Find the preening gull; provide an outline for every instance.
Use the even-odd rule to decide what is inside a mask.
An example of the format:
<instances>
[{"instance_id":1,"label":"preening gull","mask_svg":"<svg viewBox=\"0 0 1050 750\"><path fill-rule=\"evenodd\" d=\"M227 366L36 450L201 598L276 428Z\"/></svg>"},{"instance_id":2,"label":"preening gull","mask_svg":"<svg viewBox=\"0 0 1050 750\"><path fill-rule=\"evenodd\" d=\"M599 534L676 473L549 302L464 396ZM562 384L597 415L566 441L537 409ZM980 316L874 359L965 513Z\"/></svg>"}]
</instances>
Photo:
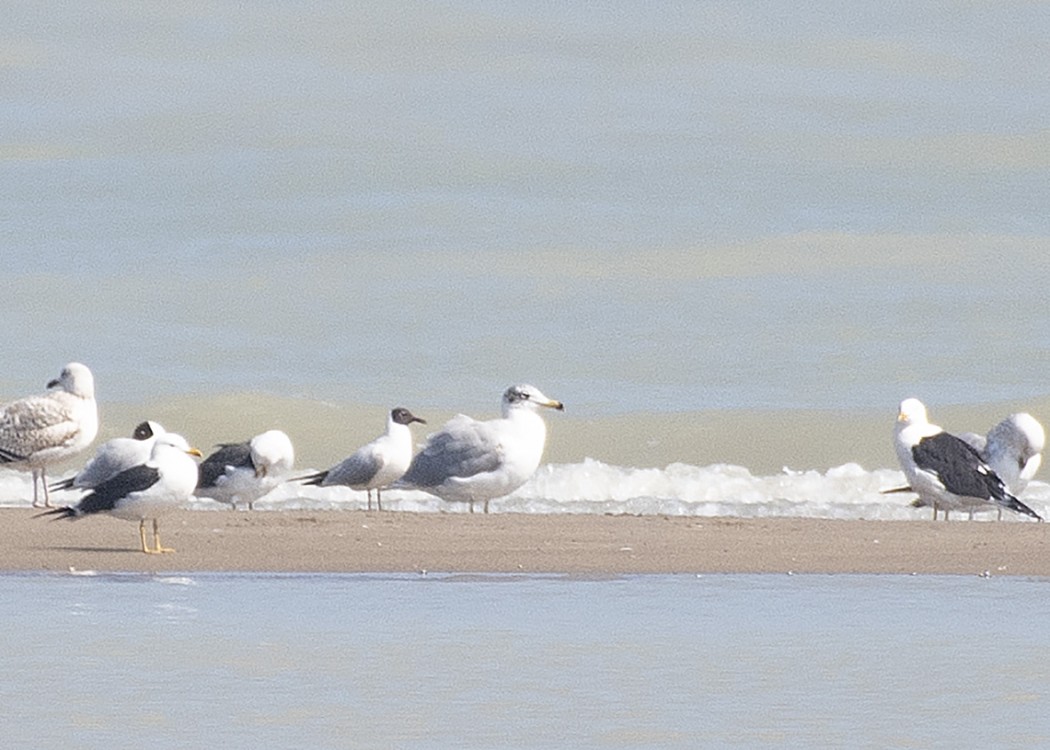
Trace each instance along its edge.
<instances>
[{"instance_id":1,"label":"preening gull","mask_svg":"<svg viewBox=\"0 0 1050 750\"><path fill-rule=\"evenodd\" d=\"M1046 439L1044 428L1031 414L1021 412L1009 415L989 430L986 437L967 432L959 436L980 453L983 459L1003 481L1012 495L1020 495L1041 466L1041 455Z\"/></svg>"},{"instance_id":2,"label":"preening gull","mask_svg":"<svg viewBox=\"0 0 1050 750\"><path fill-rule=\"evenodd\" d=\"M269 430L253 437L247 442L223 444L201 464L198 485L194 494L229 504L235 508L239 502L246 503L249 509L253 509L254 502L268 493L281 482L283 475L290 471L294 463L294 448L288 435L280 430Z\"/></svg>"},{"instance_id":3,"label":"preening gull","mask_svg":"<svg viewBox=\"0 0 1050 750\"><path fill-rule=\"evenodd\" d=\"M202 456L196 448L190 448L184 438L174 433L165 433L156 439L147 463L134 466L99 484L75 506L54 509L38 515L51 515L73 519L96 513L104 512L125 520L138 520L142 552L150 554L170 552L175 550L161 546L157 517L177 508L191 497L197 481L198 466L190 456ZM152 519L153 531L153 548L147 544L146 519Z\"/></svg>"},{"instance_id":4,"label":"preening gull","mask_svg":"<svg viewBox=\"0 0 1050 750\"><path fill-rule=\"evenodd\" d=\"M127 469L146 462L149 458L156 438L165 433L164 427L154 421L144 421L135 427L131 437L118 437L105 442L97 450L95 454L75 476L50 484L51 490L91 489Z\"/></svg>"},{"instance_id":5,"label":"preening gull","mask_svg":"<svg viewBox=\"0 0 1050 750\"><path fill-rule=\"evenodd\" d=\"M939 427L928 422L925 406L918 399L910 398L901 402L895 430L895 446L900 464L910 487L925 504L932 505L935 520L938 510L943 510L947 521L949 511L992 505L1009 509L1042 520L1037 513L1008 492L1003 482L985 462L974 448L961 439L944 431Z\"/></svg>"},{"instance_id":6,"label":"preening gull","mask_svg":"<svg viewBox=\"0 0 1050 750\"><path fill-rule=\"evenodd\" d=\"M81 363L73 362L66 365L57 379L50 381L44 394L24 398L0 407L0 463L29 467L33 476L33 507L41 507L38 485L42 490L44 507L51 507L46 478L46 468L64 460L85 449L94 439L98 430L98 415L94 392L94 380L90 369Z\"/></svg>"},{"instance_id":7,"label":"preening gull","mask_svg":"<svg viewBox=\"0 0 1050 750\"><path fill-rule=\"evenodd\" d=\"M563 403L547 397L532 385L516 385L507 389L502 398L502 419L479 421L461 414L450 420L437 432L430 435L404 475L393 487L419 489L451 502L468 502L473 513L475 502L484 501L484 512L488 512L489 501L513 492L525 483L538 468L545 446L546 424L538 412L539 407L563 410Z\"/></svg>"},{"instance_id":8,"label":"preening gull","mask_svg":"<svg viewBox=\"0 0 1050 750\"><path fill-rule=\"evenodd\" d=\"M366 490L368 497L368 509L371 510L372 489L376 490L377 509L381 511L381 489L386 487L403 475L411 463L413 454L413 439L409 425L414 422L425 424L425 420L412 414L408 409L397 407L389 413L385 433L357 450L343 461L331 469L300 478L306 485L329 486L343 485L356 490Z\"/></svg>"}]
</instances>

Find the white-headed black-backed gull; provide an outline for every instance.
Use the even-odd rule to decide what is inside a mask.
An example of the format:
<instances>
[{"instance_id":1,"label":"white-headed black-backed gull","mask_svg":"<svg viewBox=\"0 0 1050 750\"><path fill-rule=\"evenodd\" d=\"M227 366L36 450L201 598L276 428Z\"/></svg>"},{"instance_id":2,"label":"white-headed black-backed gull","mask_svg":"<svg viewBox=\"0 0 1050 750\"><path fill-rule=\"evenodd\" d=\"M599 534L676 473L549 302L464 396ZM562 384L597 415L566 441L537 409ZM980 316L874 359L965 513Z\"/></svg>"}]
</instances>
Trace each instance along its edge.
<instances>
[{"instance_id":1,"label":"white-headed black-backed gull","mask_svg":"<svg viewBox=\"0 0 1050 750\"><path fill-rule=\"evenodd\" d=\"M49 491L46 481L46 468L84 450L95 439L99 424L93 376L88 367L80 363L73 362L66 365L58 378L49 382L45 393L17 400L0 407L0 464L29 467L33 476L33 507L50 507ZM42 492L43 504L39 501Z\"/></svg>"},{"instance_id":2,"label":"white-headed black-backed gull","mask_svg":"<svg viewBox=\"0 0 1050 750\"><path fill-rule=\"evenodd\" d=\"M936 517L938 510L944 511L946 520L951 510L966 510L987 505L1004 507L1042 521L1038 514L1007 491L1004 483L984 461L976 450L964 441L928 421L926 408L918 399L910 398L901 402L895 430L895 446L900 464L910 487L923 502L932 506Z\"/></svg>"},{"instance_id":3,"label":"white-headed black-backed gull","mask_svg":"<svg viewBox=\"0 0 1050 750\"><path fill-rule=\"evenodd\" d=\"M473 513L475 502L482 502L487 513L490 500L510 494L524 484L538 468L545 447L546 424L538 412L539 406L563 411L563 403L547 397L532 385L516 385L507 389L502 398L502 419L480 421L461 414L448 421L440 430L430 435L404 475L392 487L418 489L450 502L468 502Z\"/></svg>"},{"instance_id":4,"label":"white-headed black-backed gull","mask_svg":"<svg viewBox=\"0 0 1050 750\"><path fill-rule=\"evenodd\" d=\"M357 450L342 462L328 470L300 478L305 484L325 487L332 486L346 486L356 490L367 490L368 510L372 505L372 490L375 490L378 510L382 511L381 490L402 476L408 468L412 460L414 447L412 435L409 425L414 422L425 424L425 420L412 414L407 408L396 407L389 414L385 433Z\"/></svg>"},{"instance_id":5,"label":"white-headed black-backed gull","mask_svg":"<svg viewBox=\"0 0 1050 750\"><path fill-rule=\"evenodd\" d=\"M291 439L284 431L274 429L261 433L242 443L221 444L200 466L199 482L194 494L229 504L236 509L238 503L244 503L252 510L255 502L268 493L281 482L285 474L293 468L295 454Z\"/></svg>"},{"instance_id":6,"label":"white-headed black-backed gull","mask_svg":"<svg viewBox=\"0 0 1050 750\"><path fill-rule=\"evenodd\" d=\"M200 451L189 447L185 439L174 433L167 432L156 438L149 459L146 463L134 466L99 484L74 506L47 511L41 515L51 515L73 519L97 513L105 513L124 520L139 521L141 549L144 553L154 554L175 551L162 546L159 535L158 517L175 509L189 500L196 485L198 468L191 456L201 457ZM153 548L147 544L146 519L152 519L153 531Z\"/></svg>"},{"instance_id":7,"label":"white-headed black-backed gull","mask_svg":"<svg viewBox=\"0 0 1050 750\"><path fill-rule=\"evenodd\" d=\"M50 484L50 490L92 489L102 482L134 466L145 463L149 459L156 438L166 432L159 423L147 420L136 426L131 437L120 437L111 439L99 446L94 455L75 476Z\"/></svg>"}]
</instances>

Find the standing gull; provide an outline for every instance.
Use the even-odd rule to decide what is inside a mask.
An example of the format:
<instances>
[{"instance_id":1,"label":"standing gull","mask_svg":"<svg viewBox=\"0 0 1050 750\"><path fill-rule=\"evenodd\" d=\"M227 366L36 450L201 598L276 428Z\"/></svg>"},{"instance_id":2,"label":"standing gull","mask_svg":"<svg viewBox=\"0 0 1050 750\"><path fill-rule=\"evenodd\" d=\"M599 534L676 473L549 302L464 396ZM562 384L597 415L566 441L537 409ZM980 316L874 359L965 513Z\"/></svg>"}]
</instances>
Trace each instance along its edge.
<instances>
[{"instance_id":1,"label":"standing gull","mask_svg":"<svg viewBox=\"0 0 1050 750\"><path fill-rule=\"evenodd\" d=\"M425 424L425 420L412 414L408 409L397 407L390 412L385 433L357 450L343 461L331 469L300 478L306 485L327 486L344 485L356 490L367 490L368 507L371 511L371 491L375 488L378 511L382 511L381 500L381 489L389 485L403 475L412 461L413 447L412 435L409 425L414 422Z\"/></svg>"},{"instance_id":2,"label":"standing gull","mask_svg":"<svg viewBox=\"0 0 1050 750\"><path fill-rule=\"evenodd\" d=\"M958 437L974 448L985 462L1003 481L1009 493L1019 497L1041 466L1041 453L1045 444L1045 432L1041 424L1029 414L1021 412L1009 415L997 424L984 436L971 432L960 433ZM913 507L929 507L930 501L926 498L921 497L913 502ZM883 491L884 493L913 491L906 486ZM1001 520L1002 510L1000 506L999 515Z\"/></svg>"},{"instance_id":3,"label":"standing gull","mask_svg":"<svg viewBox=\"0 0 1050 750\"><path fill-rule=\"evenodd\" d=\"M201 464L199 479L195 494L229 504L236 509L238 501L246 503L249 509L253 509L254 502L272 490L292 467L294 462L294 448L288 435L281 430L269 430L241 443L223 444Z\"/></svg>"},{"instance_id":4,"label":"standing gull","mask_svg":"<svg viewBox=\"0 0 1050 750\"><path fill-rule=\"evenodd\" d=\"M894 438L899 461L909 485L924 503L933 506L935 520L938 510L944 510L946 521L951 510L968 509L989 504L1005 507L1042 521L1038 514L1007 491L1003 482L983 460L975 449L961 439L928 422L926 408L918 399L910 398L901 402Z\"/></svg>"},{"instance_id":5,"label":"standing gull","mask_svg":"<svg viewBox=\"0 0 1050 750\"><path fill-rule=\"evenodd\" d=\"M92 489L102 482L134 466L145 463L150 457L156 438L165 433L164 428L156 422L144 421L135 427L131 437L118 437L105 442L98 448L95 454L75 476L50 484L50 490Z\"/></svg>"},{"instance_id":6,"label":"standing gull","mask_svg":"<svg viewBox=\"0 0 1050 750\"><path fill-rule=\"evenodd\" d=\"M92 372L83 364L73 362L66 365L58 378L49 382L46 393L21 399L0 407L0 462L31 469L33 477L33 507L41 507L38 485L42 490L44 507L51 507L46 478L47 467L66 459L85 449L94 439L98 430L98 415L94 392L94 382Z\"/></svg>"},{"instance_id":7,"label":"standing gull","mask_svg":"<svg viewBox=\"0 0 1050 750\"><path fill-rule=\"evenodd\" d=\"M448 421L440 430L429 436L422 450L414 459L404 475L393 487L419 489L451 502L468 502L473 513L475 502L483 501L486 514L490 500L509 494L524 484L538 468L545 446L546 424L538 412L539 406L563 411L563 403L548 398L535 387L528 385L516 385L507 389L502 398L502 419L479 421L461 414Z\"/></svg>"},{"instance_id":8,"label":"standing gull","mask_svg":"<svg viewBox=\"0 0 1050 750\"><path fill-rule=\"evenodd\" d=\"M189 447L184 438L174 433L165 433L157 438L147 462L130 468L99 484L75 506L47 511L43 514L73 519L96 513L104 512L125 520L138 520L142 553L153 554L175 551L161 546L157 517L177 508L191 497L197 481L198 466L190 456L200 457L200 451ZM152 519L153 533L153 548L147 544L146 519Z\"/></svg>"}]
</instances>

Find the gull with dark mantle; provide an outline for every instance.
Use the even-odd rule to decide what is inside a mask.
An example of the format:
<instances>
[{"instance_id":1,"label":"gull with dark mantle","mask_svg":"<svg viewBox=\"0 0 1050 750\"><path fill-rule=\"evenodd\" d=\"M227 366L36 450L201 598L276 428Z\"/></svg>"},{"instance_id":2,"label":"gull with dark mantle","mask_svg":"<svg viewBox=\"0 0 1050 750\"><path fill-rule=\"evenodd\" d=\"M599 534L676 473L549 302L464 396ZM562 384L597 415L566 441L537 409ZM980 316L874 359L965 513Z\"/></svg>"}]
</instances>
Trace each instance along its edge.
<instances>
[{"instance_id":1,"label":"gull with dark mantle","mask_svg":"<svg viewBox=\"0 0 1050 750\"><path fill-rule=\"evenodd\" d=\"M382 512L381 490L400 478L408 468L412 460L413 442L409 425L415 422L426 424L425 420L412 414L408 409L397 407L389 413L385 433L357 450L342 462L330 469L300 478L305 484L325 487L343 485L355 490L367 490L368 509L371 510L372 489L376 492L377 509Z\"/></svg>"},{"instance_id":2,"label":"gull with dark mantle","mask_svg":"<svg viewBox=\"0 0 1050 750\"><path fill-rule=\"evenodd\" d=\"M124 520L139 521L141 551L150 555L175 551L162 546L159 535L158 517L179 507L191 498L197 479L198 466L190 456L201 457L200 451L189 446L183 437L169 432L157 437L147 462L130 468L100 483L74 506L50 510L38 515L75 519L98 513L105 513ZM153 547L147 544L146 519L152 519L153 535Z\"/></svg>"},{"instance_id":3,"label":"gull with dark mantle","mask_svg":"<svg viewBox=\"0 0 1050 750\"><path fill-rule=\"evenodd\" d=\"M294 448L290 438L284 431L274 429L263 432L244 442L221 444L200 466L199 479L195 494L200 497L207 497L237 507L238 502L246 503L249 510L254 509L254 502L266 495L282 481L285 474L291 470L294 463Z\"/></svg>"},{"instance_id":4,"label":"gull with dark mantle","mask_svg":"<svg viewBox=\"0 0 1050 750\"><path fill-rule=\"evenodd\" d=\"M415 456L405 475L391 487L423 490L448 502L467 502L472 513L476 502L484 502L484 512L488 513L490 500L512 493L526 482L538 468L545 447L546 423L539 413L539 408L565 409L561 402L547 397L534 386L522 384L508 388L502 398L502 418L482 422L461 414L448 421L439 431L429 435L421 452Z\"/></svg>"},{"instance_id":5,"label":"gull with dark mantle","mask_svg":"<svg viewBox=\"0 0 1050 750\"><path fill-rule=\"evenodd\" d=\"M939 509L943 510L946 521L951 510L969 510L989 505L1010 509L1041 521L1040 515L1009 493L1003 481L989 466L971 445L928 421L926 408L918 399L910 398L901 402L894 437L899 462L910 487L924 504L932 506L935 520Z\"/></svg>"}]
</instances>

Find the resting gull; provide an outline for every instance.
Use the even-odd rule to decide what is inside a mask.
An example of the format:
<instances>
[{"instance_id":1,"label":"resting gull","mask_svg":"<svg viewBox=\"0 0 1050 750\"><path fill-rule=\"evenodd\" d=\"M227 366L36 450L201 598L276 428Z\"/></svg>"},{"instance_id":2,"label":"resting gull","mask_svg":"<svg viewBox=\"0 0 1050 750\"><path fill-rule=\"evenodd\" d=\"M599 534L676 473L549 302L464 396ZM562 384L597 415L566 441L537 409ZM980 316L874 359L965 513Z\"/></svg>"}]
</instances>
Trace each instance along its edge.
<instances>
[{"instance_id":1,"label":"resting gull","mask_svg":"<svg viewBox=\"0 0 1050 750\"><path fill-rule=\"evenodd\" d=\"M294 448L288 435L280 430L268 430L244 442L223 444L200 465L199 481L195 493L201 497L207 497L237 507L238 502L246 503L249 509L253 509L255 501L264 496L280 483L284 474L292 468L294 461Z\"/></svg>"},{"instance_id":2,"label":"resting gull","mask_svg":"<svg viewBox=\"0 0 1050 750\"><path fill-rule=\"evenodd\" d=\"M925 407L918 399L910 398L901 402L895 433L895 445L901 467L911 488L925 504L932 505L935 520L938 510L944 510L946 521L950 511L992 505L1007 508L1042 521L1037 513L1008 492L1002 480L982 459L978 452L969 444L928 421Z\"/></svg>"},{"instance_id":3,"label":"resting gull","mask_svg":"<svg viewBox=\"0 0 1050 750\"><path fill-rule=\"evenodd\" d=\"M161 545L157 517L177 508L191 497L197 481L198 466L190 456L202 456L196 448L190 448L184 438L174 433L165 433L156 439L147 463L134 466L99 484L75 506L54 509L41 514L73 519L96 513L104 512L124 520L139 521L141 549L144 553L155 554L175 551ZM147 544L146 519L152 519L153 531L153 548Z\"/></svg>"},{"instance_id":4,"label":"resting gull","mask_svg":"<svg viewBox=\"0 0 1050 750\"><path fill-rule=\"evenodd\" d=\"M1021 412L1009 415L997 424L984 436L972 432L961 433L957 436L974 448L985 462L1003 481L1009 493L1019 497L1041 466L1041 455L1045 442L1045 432L1041 424L1029 414ZM929 507L929 499L921 497L913 502L913 507ZM908 492L912 489L906 486L883 491L885 492ZM1000 506L999 511L1000 520L1002 515Z\"/></svg>"},{"instance_id":5,"label":"resting gull","mask_svg":"<svg viewBox=\"0 0 1050 750\"><path fill-rule=\"evenodd\" d=\"M149 458L156 438L165 433L164 427L152 421L144 421L135 427L131 437L118 437L105 442L97 450L95 454L75 476L50 484L50 490L92 489L102 482L134 466L145 463Z\"/></svg>"},{"instance_id":6,"label":"resting gull","mask_svg":"<svg viewBox=\"0 0 1050 750\"><path fill-rule=\"evenodd\" d=\"M64 460L85 449L94 439L98 430L98 415L94 392L94 380L91 371L83 364L73 362L66 365L57 379L50 381L44 394L24 398L0 407L0 462L31 469L33 477L33 507L41 507L38 485L42 489L44 507L51 507L46 478L46 468Z\"/></svg>"},{"instance_id":7,"label":"resting gull","mask_svg":"<svg viewBox=\"0 0 1050 750\"><path fill-rule=\"evenodd\" d=\"M475 502L484 501L484 512L488 512L489 501L513 492L525 483L538 468L545 446L546 424L538 412L539 406L563 410L563 403L547 397L532 385L516 385L507 389L502 398L502 418L488 421L479 421L461 414L448 421L440 430L429 436L422 450L414 459L404 475L393 487L419 489L451 502L468 502L473 513Z\"/></svg>"},{"instance_id":8,"label":"resting gull","mask_svg":"<svg viewBox=\"0 0 1050 750\"><path fill-rule=\"evenodd\" d=\"M403 475L411 463L413 454L413 440L409 425L414 422L425 424L425 420L412 414L408 409L397 407L390 412L387 421L386 432L371 442L361 447L343 461L331 469L300 478L306 484L326 487L340 485L357 490L366 490L368 497L368 509L371 510L372 489L376 491L377 510L382 511L381 498L381 489L386 487Z\"/></svg>"}]
</instances>

